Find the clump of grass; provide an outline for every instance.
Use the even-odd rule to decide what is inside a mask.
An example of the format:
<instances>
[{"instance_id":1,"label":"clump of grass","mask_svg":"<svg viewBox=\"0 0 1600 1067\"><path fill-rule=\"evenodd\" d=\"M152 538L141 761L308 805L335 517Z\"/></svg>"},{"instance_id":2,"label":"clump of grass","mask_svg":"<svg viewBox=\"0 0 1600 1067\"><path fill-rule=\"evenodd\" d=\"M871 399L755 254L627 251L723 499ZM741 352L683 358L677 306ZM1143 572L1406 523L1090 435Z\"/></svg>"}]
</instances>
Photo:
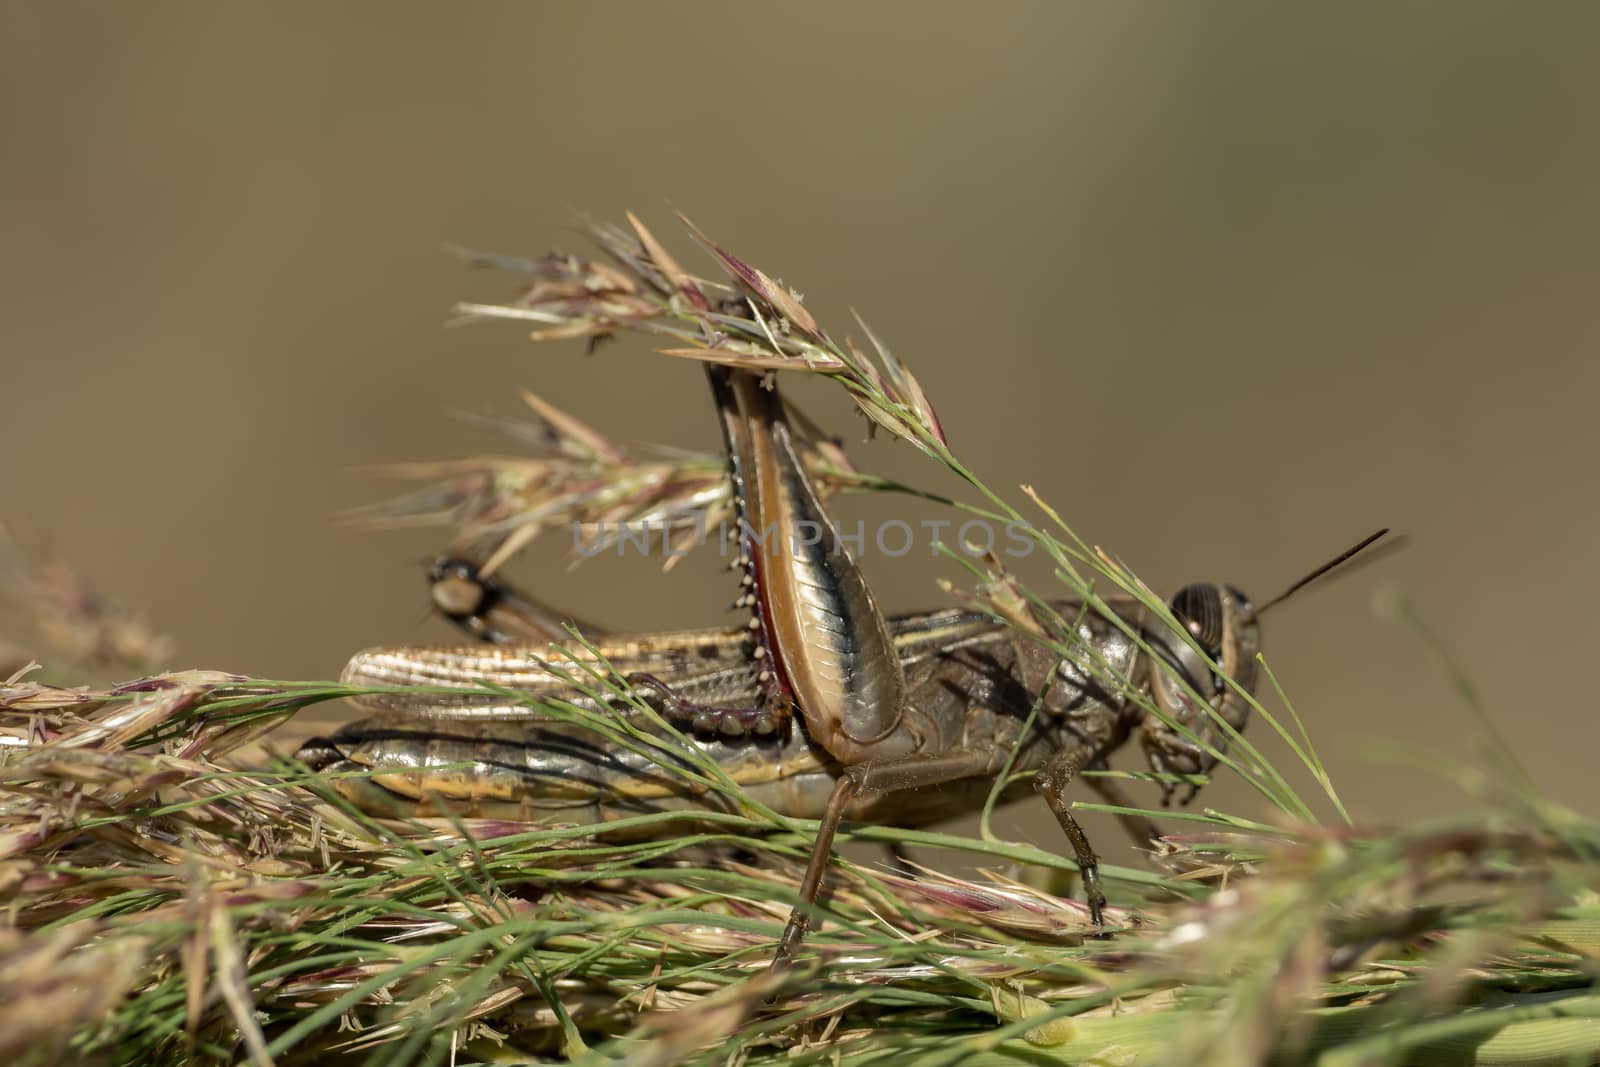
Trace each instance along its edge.
<instances>
[{"instance_id":1,"label":"clump of grass","mask_svg":"<svg viewBox=\"0 0 1600 1067\"><path fill-rule=\"evenodd\" d=\"M1447 1048L1475 1050L1476 1062L1588 1062L1600 1049L1594 982L1600 911L1594 898L1600 826L1531 811L1372 831L1260 825L1207 813L1164 842L1163 871L1111 870L1118 936L1088 941L1082 906L992 872L972 879L891 873L840 860L824 926L809 940L806 964L775 986L765 967L794 897L809 824L775 825L752 804L732 813L638 815L625 827L661 836L638 842L595 840L585 829L439 819L384 825L351 810L320 780L289 760L239 770L222 757L299 708L347 691L190 672L94 692L12 683L0 695L14 729L0 781L0 868L8 910L0 1049L44 1063L68 1052L135 1064L201 1059L300 1062L342 1054L384 1062L626 1058L629 1063L812 1061L915 1062L1255 1062L1328 1056L1327 1062L1431 1062ZM862 825L847 839L962 849L989 864L1073 868L1047 847Z\"/></svg>"},{"instance_id":2,"label":"clump of grass","mask_svg":"<svg viewBox=\"0 0 1600 1067\"><path fill-rule=\"evenodd\" d=\"M598 839L589 828L439 817L384 823L351 808L324 778L271 749L273 728L305 706L352 694L348 687L186 671L100 688L51 686L14 677L0 689L0 890L8 907L0 969L0 1051L22 1061L246 1061L754 1063L1590 1063L1600 1058L1600 997L1594 989L1600 934L1600 824L1543 803L1520 778L1480 816L1352 828L1299 720L1255 706L1289 754L1277 760L1233 731L1220 758L1254 784L1278 814L1273 822L1079 804L1083 809L1182 821L1145 868L1107 868L1115 936L1093 939L1079 903L1017 879L1016 868L1074 872L1056 847L865 825L845 828L843 840L959 849L987 868L969 879L837 860L822 918L794 971L767 971L815 825L763 808L664 722L591 712L586 724L618 743L655 749L672 773L700 777L724 802L705 812L635 815ZM672 354L835 376L869 417L939 461L981 496L976 512L1026 524L1070 592L1093 607L1107 585L1166 610L1123 566L1081 541L1046 507L1015 508L957 460L921 386L868 332L879 363L830 338L784 285L703 238L734 285L693 278L636 221L632 230L592 227L609 263L558 255L523 265L535 280L518 301L463 313L536 320L544 336L601 338L626 327L667 337ZM712 457L634 457L538 400L543 454L434 471L452 479L389 513L448 517L475 548L505 557L548 524L650 517L673 523L726 497ZM1037 640L1071 651L1071 632L1039 596L987 559L965 597ZM859 474L821 433L811 433L808 460L831 487L905 489ZM602 672L589 679L626 704L633 696ZM270 756L241 762L240 748L265 742Z\"/></svg>"}]
</instances>

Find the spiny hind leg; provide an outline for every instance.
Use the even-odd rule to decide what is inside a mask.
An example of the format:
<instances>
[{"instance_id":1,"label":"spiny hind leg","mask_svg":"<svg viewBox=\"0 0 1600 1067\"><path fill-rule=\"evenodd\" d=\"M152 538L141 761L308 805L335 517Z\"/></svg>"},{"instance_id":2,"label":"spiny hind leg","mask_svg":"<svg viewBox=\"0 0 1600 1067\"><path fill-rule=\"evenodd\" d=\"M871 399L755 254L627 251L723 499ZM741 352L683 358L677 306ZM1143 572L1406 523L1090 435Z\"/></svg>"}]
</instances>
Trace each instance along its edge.
<instances>
[{"instance_id":1,"label":"spiny hind leg","mask_svg":"<svg viewBox=\"0 0 1600 1067\"><path fill-rule=\"evenodd\" d=\"M635 671L624 678L631 687L649 689L656 697L663 717L671 720L690 723L696 731L730 737L766 736L776 732L787 723L791 713L786 705L746 707L702 704L691 701L677 694L669 684L655 675Z\"/></svg>"}]
</instances>

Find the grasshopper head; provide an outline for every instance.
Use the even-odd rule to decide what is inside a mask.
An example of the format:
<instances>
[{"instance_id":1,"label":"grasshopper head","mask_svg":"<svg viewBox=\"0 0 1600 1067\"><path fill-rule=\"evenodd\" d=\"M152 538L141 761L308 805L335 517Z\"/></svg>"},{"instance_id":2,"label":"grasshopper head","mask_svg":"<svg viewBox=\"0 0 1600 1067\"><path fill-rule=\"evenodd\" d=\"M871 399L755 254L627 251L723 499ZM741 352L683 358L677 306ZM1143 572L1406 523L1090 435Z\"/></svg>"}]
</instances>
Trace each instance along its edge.
<instances>
[{"instance_id":1,"label":"grasshopper head","mask_svg":"<svg viewBox=\"0 0 1600 1067\"><path fill-rule=\"evenodd\" d=\"M1160 662L1152 664L1150 694L1161 715L1146 714L1141 725L1141 741L1152 769L1158 773L1188 775L1209 774L1226 748L1231 733L1220 724L1242 731L1248 717L1260 644L1258 620L1261 614L1338 569L1389 533L1384 527L1290 584L1285 590L1257 608L1236 587L1207 583L1188 584L1169 603L1170 611L1200 651L1162 623L1147 623L1143 637ZM1162 803L1169 804L1180 783L1166 783ZM1192 801L1200 786L1193 784L1181 803ZM1391 539L1385 547L1395 547L1398 541Z\"/></svg>"},{"instance_id":2,"label":"grasshopper head","mask_svg":"<svg viewBox=\"0 0 1600 1067\"><path fill-rule=\"evenodd\" d=\"M1163 715L1146 715L1141 726L1141 741L1153 771L1166 774L1196 775L1209 773L1218 761L1214 752L1225 751L1230 737L1217 719L1240 731L1248 718L1249 704L1243 695L1253 691L1260 640L1256 609L1242 592L1231 586L1198 582L1181 588L1168 604L1173 615L1195 643L1192 647L1181 635L1158 623L1148 626L1144 636L1160 662L1152 666L1150 696ZM1165 783L1163 803L1169 805L1180 783ZM1199 787L1193 784L1181 803L1192 800Z\"/></svg>"}]
</instances>

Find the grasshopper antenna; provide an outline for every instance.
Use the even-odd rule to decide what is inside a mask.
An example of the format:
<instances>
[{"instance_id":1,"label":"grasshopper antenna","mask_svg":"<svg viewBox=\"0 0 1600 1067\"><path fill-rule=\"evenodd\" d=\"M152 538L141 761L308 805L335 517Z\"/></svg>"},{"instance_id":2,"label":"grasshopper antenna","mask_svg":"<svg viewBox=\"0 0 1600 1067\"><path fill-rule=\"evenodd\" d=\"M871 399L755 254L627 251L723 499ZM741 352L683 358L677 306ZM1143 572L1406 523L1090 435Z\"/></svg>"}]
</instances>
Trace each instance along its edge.
<instances>
[{"instance_id":1,"label":"grasshopper antenna","mask_svg":"<svg viewBox=\"0 0 1600 1067\"><path fill-rule=\"evenodd\" d=\"M1382 528L1364 538L1356 544L1289 585L1286 589L1255 610L1254 615L1258 617L1270 608L1283 602L1299 591L1338 568L1389 534L1390 528ZM1399 547L1403 539L1389 541L1387 548ZM1365 563L1377 557L1370 555Z\"/></svg>"}]
</instances>

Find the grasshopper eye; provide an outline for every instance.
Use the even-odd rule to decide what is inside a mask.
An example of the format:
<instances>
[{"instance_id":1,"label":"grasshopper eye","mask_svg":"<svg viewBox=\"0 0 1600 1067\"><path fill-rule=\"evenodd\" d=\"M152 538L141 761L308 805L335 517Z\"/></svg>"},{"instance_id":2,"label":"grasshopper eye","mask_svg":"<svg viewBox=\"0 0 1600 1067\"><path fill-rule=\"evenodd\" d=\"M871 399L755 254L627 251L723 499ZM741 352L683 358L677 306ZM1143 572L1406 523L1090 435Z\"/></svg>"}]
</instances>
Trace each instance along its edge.
<instances>
[{"instance_id":1,"label":"grasshopper eye","mask_svg":"<svg viewBox=\"0 0 1600 1067\"><path fill-rule=\"evenodd\" d=\"M1183 587L1171 600L1170 609L1179 622L1183 624L1199 645L1213 658L1220 652L1223 636L1223 606L1220 592L1216 586L1208 583L1197 583Z\"/></svg>"}]
</instances>

